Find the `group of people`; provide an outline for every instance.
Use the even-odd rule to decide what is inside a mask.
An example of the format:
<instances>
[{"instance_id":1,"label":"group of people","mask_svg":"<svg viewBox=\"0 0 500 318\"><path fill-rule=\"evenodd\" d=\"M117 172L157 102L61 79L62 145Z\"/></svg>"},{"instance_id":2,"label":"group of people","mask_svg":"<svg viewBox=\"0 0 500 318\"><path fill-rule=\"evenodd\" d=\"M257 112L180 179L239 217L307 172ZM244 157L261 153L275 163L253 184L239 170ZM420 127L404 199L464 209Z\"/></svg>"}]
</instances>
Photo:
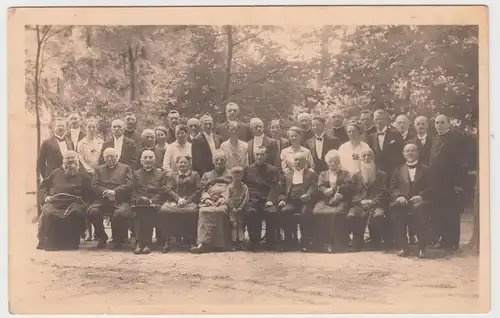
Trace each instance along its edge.
<instances>
[{"instance_id":1,"label":"group of people","mask_svg":"<svg viewBox=\"0 0 500 318\"><path fill-rule=\"evenodd\" d=\"M459 198L465 187L467 168L461 148L462 134L453 128L448 116L439 114L433 119L436 134L429 133L429 119L422 116L415 118L413 128L407 114L398 115L392 125L386 110L362 111L358 121L346 120L342 111L335 111L331 117L333 128L327 129L327 118L321 115L298 114L298 125L287 128L285 139L281 120L271 120L266 133L262 119L252 118L248 124L239 120L239 105L229 102L226 106L227 121L215 127L212 117L191 118L184 124L179 113L172 110L168 115L168 125L137 131L137 119L133 113L126 113L123 119L115 119L111 125L112 137L103 142L97 135L97 120L89 117L83 126L78 112L53 121L53 136L42 142L37 164L40 182L40 201L44 203L39 216L38 250L78 249L84 231L88 240L96 239L98 248L105 248L109 242L103 223L105 216L111 220L112 248L121 249L131 240L134 254L149 254L153 248L153 240L168 253L174 240L190 245L193 253L232 249L260 250L263 241L265 249L285 251L291 250L337 252L352 250L397 248L399 256L408 256L412 250L408 246L417 245L417 257L425 258L429 247L455 250L459 248L461 207ZM245 230L248 235L248 245L245 241ZM369 236L364 238L368 226ZM263 223L266 231L262 237Z\"/></svg>"}]
</instances>

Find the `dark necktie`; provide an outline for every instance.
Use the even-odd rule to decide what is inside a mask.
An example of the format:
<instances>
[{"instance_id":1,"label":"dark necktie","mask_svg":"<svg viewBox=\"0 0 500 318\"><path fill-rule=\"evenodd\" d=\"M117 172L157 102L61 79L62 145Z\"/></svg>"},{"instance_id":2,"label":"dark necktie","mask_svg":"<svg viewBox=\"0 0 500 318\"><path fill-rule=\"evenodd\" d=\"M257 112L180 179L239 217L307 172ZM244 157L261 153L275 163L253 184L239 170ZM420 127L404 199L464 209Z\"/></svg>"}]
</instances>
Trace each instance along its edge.
<instances>
[{"instance_id":1,"label":"dark necktie","mask_svg":"<svg viewBox=\"0 0 500 318\"><path fill-rule=\"evenodd\" d=\"M411 165L409 164L407 164L408 169L415 169L417 165L417 163Z\"/></svg>"}]
</instances>

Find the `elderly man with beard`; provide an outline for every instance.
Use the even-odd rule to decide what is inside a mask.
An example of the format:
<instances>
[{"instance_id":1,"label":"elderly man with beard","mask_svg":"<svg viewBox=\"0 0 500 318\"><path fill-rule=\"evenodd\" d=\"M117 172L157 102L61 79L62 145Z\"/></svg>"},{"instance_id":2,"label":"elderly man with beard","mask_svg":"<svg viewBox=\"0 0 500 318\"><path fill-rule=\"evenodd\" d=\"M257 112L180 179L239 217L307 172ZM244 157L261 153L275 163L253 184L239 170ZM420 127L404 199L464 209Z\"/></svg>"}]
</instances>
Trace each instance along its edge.
<instances>
[{"instance_id":1,"label":"elderly man with beard","mask_svg":"<svg viewBox=\"0 0 500 318\"><path fill-rule=\"evenodd\" d=\"M250 129L249 125L244 123L239 120L240 110L239 105L233 102L229 102L226 106L226 114L227 122L224 123L217 127L216 132L222 139L222 141L226 141L230 137L228 132L230 123L238 124L239 129L238 132L238 139L246 142L250 141L253 137L252 133Z\"/></svg>"},{"instance_id":2,"label":"elderly man with beard","mask_svg":"<svg viewBox=\"0 0 500 318\"><path fill-rule=\"evenodd\" d=\"M103 153L105 164L99 166L95 169L92 181L92 185L96 196L95 202L90 205L88 212L89 218L95 229L95 233L98 238L98 248L105 248L108 237L104 230L103 221L103 217L106 215L111 217L111 221L113 244L115 249L120 249L128 237L128 222L130 217L129 204L132 188L132 171L130 166L118 162L118 152L113 148L107 148Z\"/></svg>"},{"instance_id":3,"label":"elderly man with beard","mask_svg":"<svg viewBox=\"0 0 500 318\"><path fill-rule=\"evenodd\" d=\"M302 135L301 144L302 146L307 147L307 141L314 137L314 134L311 127L312 126L312 122L311 115L308 113L302 113L298 114L297 118L299 125L300 130L301 128L301 137Z\"/></svg>"},{"instance_id":4,"label":"elderly man with beard","mask_svg":"<svg viewBox=\"0 0 500 318\"><path fill-rule=\"evenodd\" d=\"M280 156L279 155L276 142L264 134L264 125L263 121L259 118L252 118L250 121L250 127L253 134L253 139L248 142L248 158L249 164L254 163L256 149L263 146L267 149L267 154L266 163L272 164L276 162L276 158Z\"/></svg>"},{"instance_id":5,"label":"elderly man with beard","mask_svg":"<svg viewBox=\"0 0 500 318\"><path fill-rule=\"evenodd\" d=\"M330 253L334 251L342 251L347 247L349 238L346 223L346 216L351 204L351 200L354 188L351 175L346 171L341 169L340 162L340 156L337 150L331 150L325 155L325 160L327 164L327 170L322 172L319 176L318 182L319 190L321 194L320 199L316 204L313 211L314 217L314 233L313 238L314 246L321 250L326 246L326 251Z\"/></svg>"},{"instance_id":6,"label":"elderly man with beard","mask_svg":"<svg viewBox=\"0 0 500 318\"><path fill-rule=\"evenodd\" d=\"M131 112L127 112L126 114L125 112L125 130L123 133L124 136L132 140L136 143L137 147L139 147L141 139L141 135L137 130L137 120L136 116L132 113Z\"/></svg>"},{"instance_id":7,"label":"elderly man with beard","mask_svg":"<svg viewBox=\"0 0 500 318\"><path fill-rule=\"evenodd\" d=\"M429 244L429 236L430 232L429 223L429 215L430 200L432 193L428 168L418 162L418 149L416 145L412 144L407 144L404 148L403 153L406 163L396 168L392 175L390 183L390 193L392 201L389 206L395 237L396 246L400 249L398 256L405 257L409 255L407 235L407 227L410 220L414 222L418 240L419 258L425 258L427 245Z\"/></svg>"},{"instance_id":8,"label":"elderly man with beard","mask_svg":"<svg viewBox=\"0 0 500 318\"><path fill-rule=\"evenodd\" d=\"M302 152L294 153L294 167L293 171L289 171L285 174L284 187L284 193L280 194L278 201L278 206L283 214L283 218L285 231L285 248L290 249L293 241L292 234L296 225L294 215L300 215L301 247L301 252L308 252L310 249L312 232L311 234L313 216L312 212L313 208L313 199L317 193L318 183L318 175L312 170L306 167L308 162L307 158Z\"/></svg>"},{"instance_id":9,"label":"elderly man with beard","mask_svg":"<svg viewBox=\"0 0 500 318\"><path fill-rule=\"evenodd\" d=\"M279 224L277 209L276 205L281 182L279 170L271 164L267 163L267 148L262 145L254 149L254 154L255 162L246 168L244 172L243 182L248 186L250 196L245 213L245 221L250 240L250 246L253 251L259 249L262 227L262 220L266 220L266 249L271 250L276 249L276 232Z\"/></svg>"},{"instance_id":10,"label":"elderly man with beard","mask_svg":"<svg viewBox=\"0 0 500 318\"><path fill-rule=\"evenodd\" d=\"M46 178L42 182L40 186L40 190L44 200L43 210L39 221L38 238L38 244L37 249L53 250L68 249L77 249L79 245L81 233L83 233L85 224L85 214L91 190L90 180L87 174L79 171L79 167L78 154L74 151L70 150L64 154L62 167L56 169Z\"/></svg>"},{"instance_id":11,"label":"elderly man with beard","mask_svg":"<svg viewBox=\"0 0 500 318\"><path fill-rule=\"evenodd\" d=\"M370 233L372 248L379 249L384 234L385 222L388 222L385 216L389 202L389 193L386 185L387 177L385 173L377 169L374 160L374 152L369 148L361 153L361 159L360 172L356 174L353 178L355 185L355 192L352 201L353 205L349 212L350 218L350 229L353 234L353 243L355 249L360 250L363 248L365 228L367 224Z\"/></svg>"},{"instance_id":12,"label":"elderly man with beard","mask_svg":"<svg viewBox=\"0 0 500 318\"><path fill-rule=\"evenodd\" d=\"M157 217L157 213L164 202L167 190L167 185L166 176L161 169L155 167L155 153L151 150L146 150L142 152L140 160L143 167L133 172L133 190L131 204L131 209L133 217L137 240L137 245L134 251L135 254L149 254L151 249L153 230Z\"/></svg>"}]
</instances>

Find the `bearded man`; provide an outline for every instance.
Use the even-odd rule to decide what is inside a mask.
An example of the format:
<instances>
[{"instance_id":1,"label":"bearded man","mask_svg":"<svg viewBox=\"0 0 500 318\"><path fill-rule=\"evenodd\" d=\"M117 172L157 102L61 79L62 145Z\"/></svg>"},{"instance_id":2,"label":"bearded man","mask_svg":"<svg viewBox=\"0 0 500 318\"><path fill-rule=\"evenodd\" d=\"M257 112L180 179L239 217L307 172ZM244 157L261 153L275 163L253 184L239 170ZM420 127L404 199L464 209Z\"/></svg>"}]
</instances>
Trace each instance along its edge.
<instances>
[{"instance_id":1,"label":"bearded man","mask_svg":"<svg viewBox=\"0 0 500 318\"><path fill-rule=\"evenodd\" d=\"M133 191L131 205L137 241L137 245L134 251L135 254L149 254L151 250L153 230L157 217L157 213L162 204L164 203L167 190L166 174L160 169L155 167L156 156L152 150L146 150L142 152L140 160L142 168L133 172Z\"/></svg>"},{"instance_id":2,"label":"bearded man","mask_svg":"<svg viewBox=\"0 0 500 318\"><path fill-rule=\"evenodd\" d=\"M90 198L91 190L90 180L87 173L80 171L78 155L74 150L70 150L64 153L62 167L56 169L41 182L40 189L44 202L42 213L39 221L38 236L38 244L37 249L53 250L68 249L77 249L79 245L81 235L85 228L85 214L87 207L87 203Z\"/></svg>"},{"instance_id":3,"label":"bearded man","mask_svg":"<svg viewBox=\"0 0 500 318\"><path fill-rule=\"evenodd\" d=\"M108 148L103 151L104 164L99 166L95 169L92 181L92 185L95 193L95 201L90 205L88 213L90 219L95 229L95 234L98 239L98 248L105 248L108 237L104 230L103 219L105 215L111 217L111 222L113 245L114 249L120 249L128 238L128 222L130 214L128 203L130 199L132 188L132 172L130 166L118 162L118 152L113 148Z\"/></svg>"},{"instance_id":4,"label":"bearded man","mask_svg":"<svg viewBox=\"0 0 500 318\"><path fill-rule=\"evenodd\" d=\"M352 202L353 205L349 213L350 217L350 227L353 234L354 248L360 251L363 247L365 229L367 224L370 233L372 248L379 249L384 234L385 222L388 222L385 216L389 201L389 194L386 186L387 176L383 171L378 170L374 161L374 152L369 148L361 153L360 172L353 177L355 185L355 192Z\"/></svg>"}]
</instances>

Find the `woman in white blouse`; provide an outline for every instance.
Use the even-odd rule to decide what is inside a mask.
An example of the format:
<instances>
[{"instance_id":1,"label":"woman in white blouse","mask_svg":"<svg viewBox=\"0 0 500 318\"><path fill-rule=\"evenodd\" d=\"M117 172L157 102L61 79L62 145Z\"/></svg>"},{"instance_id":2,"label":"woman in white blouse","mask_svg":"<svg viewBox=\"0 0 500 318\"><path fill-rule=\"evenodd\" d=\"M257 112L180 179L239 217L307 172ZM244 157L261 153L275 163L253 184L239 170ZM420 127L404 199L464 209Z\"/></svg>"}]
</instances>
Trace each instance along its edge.
<instances>
[{"instance_id":1,"label":"woman in white blouse","mask_svg":"<svg viewBox=\"0 0 500 318\"><path fill-rule=\"evenodd\" d=\"M339 152L336 150L330 150L325 156L325 161L328 167L328 170L321 172L318 179L318 187L320 194L320 199L315 206L313 210L314 224L315 225L314 232L313 241L317 249L321 250L325 249L330 253L334 251L341 251L348 247L349 239L349 234L348 230L349 226L347 214L350 207L350 203L354 189L354 185L352 177L347 171L341 169Z\"/></svg>"},{"instance_id":2,"label":"woman in white blouse","mask_svg":"<svg viewBox=\"0 0 500 318\"><path fill-rule=\"evenodd\" d=\"M245 167L249 165L248 156L248 144L243 141L238 139L239 125L237 122L229 122L228 129L229 139L221 143L220 149L226 153L227 158L226 165L227 169L231 169L236 166Z\"/></svg>"},{"instance_id":3,"label":"woman in white blouse","mask_svg":"<svg viewBox=\"0 0 500 318\"><path fill-rule=\"evenodd\" d=\"M340 146L338 150L340 157L340 162L342 169L348 171L352 176L360 171L361 153L371 149L367 143L361 141L361 127L354 122L347 123L346 129L348 136L350 140Z\"/></svg>"},{"instance_id":4,"label":"woman in white blouse","mask_svg":"<svg viewBox=\"0 0 500 318\"><path fill-rule=\"evenodd\" d=\"M308 164L305 168L314 169L314 163L312 155L309 149L301 146L302 136L302 131L299 127L293 126L288 130L288 136L291 144L292 145L282 150L280 155L281 163L282 168L285 173L294 170L294 154L302 152L307 160Z\"/></svg>"},{"instance_id":5,"label":"woman in white blouse","mask_svg":"<svg viewBox=\"0 0 500 318\"><path fill-rule=\"evenodd\" d=\"M187 141L188 133L188 127L185 125L177 125L175 129L175 134L176 140L170 144L167 145L163 161L162 167L167 175L171 175L172 173L177 171L176 163L177 157L183 156L192 157L192 145Z\"/></svg>"}]
</instances>

